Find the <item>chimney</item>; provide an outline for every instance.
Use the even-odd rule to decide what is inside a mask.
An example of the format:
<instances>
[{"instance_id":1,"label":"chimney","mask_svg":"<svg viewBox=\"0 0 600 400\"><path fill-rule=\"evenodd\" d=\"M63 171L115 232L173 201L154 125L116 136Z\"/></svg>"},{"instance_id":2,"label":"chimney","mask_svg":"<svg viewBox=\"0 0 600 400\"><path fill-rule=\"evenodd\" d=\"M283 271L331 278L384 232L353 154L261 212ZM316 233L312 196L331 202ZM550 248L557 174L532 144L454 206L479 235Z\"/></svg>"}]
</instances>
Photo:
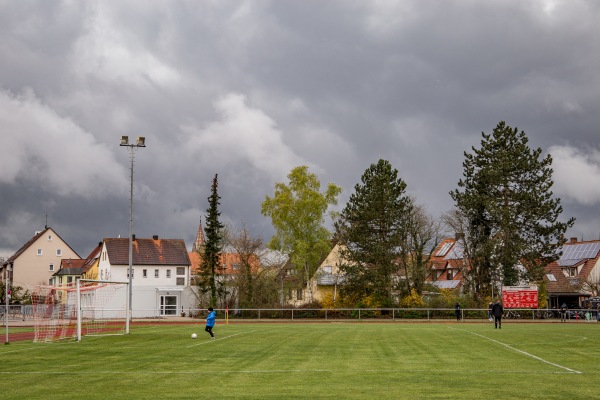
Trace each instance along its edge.
<instances>
[{"instance_id":1,"label":"chimney","mask_svg":"<svg viewBox=\"0 0 600 400\"><path fill-rule=\"evenodd\" d=\"M157 235L153 235L153 240L158 240L159 236Z\"/></svg>"},{"instance_id":2,"label":"chimney","mask_svg":"<svg viewBox=\"0 0 600 400\"><path fill-rule=\"evenodd\" d=\"M462 239L464 239L464 233L457 233L459 232L455 233L455 240L458 241Z\"/></svg>"},{"instance_id":3,"label":"chimney","mask_svg":"<svg viewBox=\"0 0 600 400\"><path fill-rule=\"evenodd\" d=\"M577 243L577 237L571 237L569 243Z\"/></svg>"},{"instance_id":4,"label":"chimney","mask_svg":"<svg viewBox=\"0 0 600 400\"><path fill-rule=\"evenodd\" d=\"M136 238L135 234L132 234L131 238L132 236L132 241L135 241L136 239Z\"/></svg>"}]
</instances>

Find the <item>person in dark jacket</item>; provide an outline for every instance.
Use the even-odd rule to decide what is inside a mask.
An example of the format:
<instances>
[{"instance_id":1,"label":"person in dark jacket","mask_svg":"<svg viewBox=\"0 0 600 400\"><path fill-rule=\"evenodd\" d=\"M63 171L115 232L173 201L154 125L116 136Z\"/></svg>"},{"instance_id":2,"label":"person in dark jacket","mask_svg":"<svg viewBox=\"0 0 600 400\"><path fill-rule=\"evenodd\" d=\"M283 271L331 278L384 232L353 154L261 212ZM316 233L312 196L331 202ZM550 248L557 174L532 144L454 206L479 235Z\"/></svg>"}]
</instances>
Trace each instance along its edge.
<instances>
[{"instance_id":1,"label":"person in dark jacket","mask_svg":"<svg viewBox=\"0 0 600 400\"><path fill-rule=\"evenodd\" d=\"M460 321L461 313L461 308L460 303L457 302L455 306L455 316L457 321Z\"/></svg>"},{"instance_id":2,"label":"person in dark jacket","mask_svg":"<svg viewBox=\"0 0 600 400\"><path fill-rule=\"evenodd\" d=\"M561 322L566 322L568 308L565 302L561 305L560 312L561 318Z\"/></svg>"},{"instance_id":3,"label":"person in dark jacket","mask_svg":"<svg viewBox=\"0 0 600 400\"><path fill-rule=\"evenodd\" d=\"M209 313L206 319L206 324L205 331L209 333L211 337L211 339L215 339L214 332L213 334L212 328L214 327L216 320L216 313L211 306L208 309Z\"/></svg>"},{"instance_id":4,"label":"person in dark jacket","mask_svg":"<svg viewBox=\"0 0 600 400\"><path fill-rule=\"evenodd\" d=\"M500 303L498 299L492 307L492 314L494 318L495 328L500 329L501 329L501 320L503 316L503 307L501 303Z\"/></svg>"}]
</instances>

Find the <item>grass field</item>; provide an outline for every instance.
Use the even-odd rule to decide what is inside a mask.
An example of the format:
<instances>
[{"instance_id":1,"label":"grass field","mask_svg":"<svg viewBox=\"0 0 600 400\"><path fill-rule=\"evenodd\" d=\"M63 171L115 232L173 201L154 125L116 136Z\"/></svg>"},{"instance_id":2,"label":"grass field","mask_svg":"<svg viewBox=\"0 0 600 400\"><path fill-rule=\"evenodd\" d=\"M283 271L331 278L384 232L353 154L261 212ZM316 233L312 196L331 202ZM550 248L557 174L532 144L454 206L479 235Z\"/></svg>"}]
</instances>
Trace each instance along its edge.
<instances>
[{"instance_id":1,"label":"grass field","mask_svg":"<svg viewBox=\"0 0 600 400\"><path fill-rule=\"evenodd\" d=\"M130 335L85 339L78 343L37 344L23 341L0 346L0 396L4 399L193 399L251 398L260 399L468 399L600 399L600 323L504 323L503 330L495 330L492 323L376 323L370 322L322 323L248 323L218 324L215 330L217 340L209 340L201 325L169 325L133 326ZM189 337L195 331L200 338L194 340Z\"/></svg>"}]
</instances>

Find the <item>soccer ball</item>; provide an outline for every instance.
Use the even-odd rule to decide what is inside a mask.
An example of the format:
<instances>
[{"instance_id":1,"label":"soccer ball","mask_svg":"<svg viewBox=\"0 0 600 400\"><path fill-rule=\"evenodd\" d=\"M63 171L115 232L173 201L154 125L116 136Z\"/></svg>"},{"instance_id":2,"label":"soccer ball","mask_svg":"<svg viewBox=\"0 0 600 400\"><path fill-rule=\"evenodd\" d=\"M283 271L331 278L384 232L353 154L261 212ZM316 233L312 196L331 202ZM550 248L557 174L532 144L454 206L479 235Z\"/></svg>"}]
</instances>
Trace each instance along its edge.
<instances>
[{"instance_id":1,"label":"soccer ball","mask_svg":"<svg viewBox=\"0 0 600 400\"><path fill-rule=\"evenodd\" d=\"M194 332L191 336L192 339L196 339L197 338L197 334L195 333Z\"/></svg>"}]
</instances>

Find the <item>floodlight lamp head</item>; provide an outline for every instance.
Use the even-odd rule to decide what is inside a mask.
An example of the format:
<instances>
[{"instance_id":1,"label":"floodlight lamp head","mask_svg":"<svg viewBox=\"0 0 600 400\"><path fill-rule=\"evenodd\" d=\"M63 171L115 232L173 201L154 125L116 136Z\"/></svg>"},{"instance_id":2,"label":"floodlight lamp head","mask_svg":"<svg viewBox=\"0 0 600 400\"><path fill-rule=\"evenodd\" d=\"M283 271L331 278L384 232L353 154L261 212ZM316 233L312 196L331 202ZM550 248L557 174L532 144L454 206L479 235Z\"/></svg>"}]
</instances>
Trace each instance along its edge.
<instances>
[{"instance_id":1,"label":"floodlight lamp head","mask_svg":"<svg viewBox=\"0 0 600 400\"><path fill-rule=\"evenodd\" d=\"M129 144L128 136L121 136L120 146L128 146Z\"/></svg>"},{"instance_id":2,"label":"floodlight lamp head","mask_svg":"<svg viewBox=\"0 0 600 400\"><path fill-rule=\"evenodd\" d=\"M141 137L141 136L137 138L136 146L139 147L145 147L145 137Z\"/></svg>"}]
</instances>

